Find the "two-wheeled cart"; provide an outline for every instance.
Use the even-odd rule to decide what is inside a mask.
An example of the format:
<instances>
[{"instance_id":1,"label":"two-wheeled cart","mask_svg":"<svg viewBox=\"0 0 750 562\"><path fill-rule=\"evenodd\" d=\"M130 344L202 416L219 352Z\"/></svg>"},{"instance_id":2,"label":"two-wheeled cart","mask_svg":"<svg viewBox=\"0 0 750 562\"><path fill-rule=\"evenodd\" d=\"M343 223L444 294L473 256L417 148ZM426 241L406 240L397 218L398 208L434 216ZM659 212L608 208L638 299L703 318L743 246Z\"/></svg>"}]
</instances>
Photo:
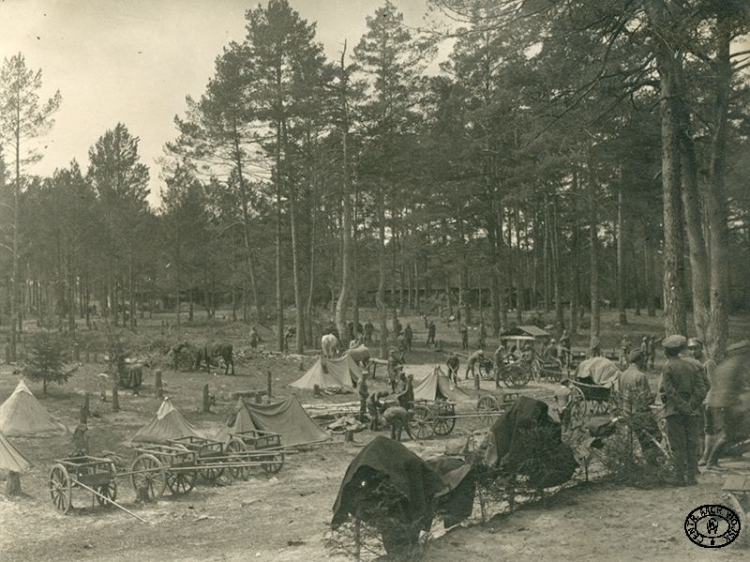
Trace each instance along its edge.
<instances>
[{"instance_id":1,"label":"two-wheeled cart","mask_svg":"<svg viewBox=\"0 0 750 562\"><path fill-rule=\"evenodd\" d=\"M285 457L282 447L280 434L256 429L240 432L230 433L230 440L225 447L225 459L231 462L227 470L235 479L247 479L249 466L260 465L268 474L274 474L280 471L283 466Z\"/></svg>"},{"instance_id":2,"label":"two-wheeled cart","mask_svg":"<svg viewBox=\"0 0 750 562\"><path fill-rule=\"evenodd\" d=\"M48 479L48 487L52 501L56 509L62 513L66 513L72 508L73 489L83 489L92 494L92 503L96 500L102 507L116 501L118 489L116 480L117 474L114 462L110 459L82 455L80 456L57 459L50 471Z\"/></svg>"}]
</instances>

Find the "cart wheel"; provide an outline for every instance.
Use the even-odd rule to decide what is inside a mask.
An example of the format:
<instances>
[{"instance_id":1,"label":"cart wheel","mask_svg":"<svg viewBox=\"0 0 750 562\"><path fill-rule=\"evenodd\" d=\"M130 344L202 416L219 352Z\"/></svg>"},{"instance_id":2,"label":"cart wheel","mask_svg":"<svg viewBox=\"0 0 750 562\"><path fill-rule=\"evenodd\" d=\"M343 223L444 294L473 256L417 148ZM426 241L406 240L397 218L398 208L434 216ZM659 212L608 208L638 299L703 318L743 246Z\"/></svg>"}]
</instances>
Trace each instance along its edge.
<instances>
[{"instance_id":1,"label":"cart wheel","mask_svg":"<svg viewBox=\"0 0 750 562\"><path fill-rule=\"evenodd\" d=\"M281 469L283 465L284 461L284 456L282 452L277 454L271 454L262 457L262 467L267 473L272 474L278 473Z\"/></svg>"},{"instance_id":2,"label":"cart wheel","mask_svg":"<svg viewBox=\"0 0 750 562\"><path fill-rule=\"evenodd\" d=\"M411 423L413 434L420 439L425 439L431 437L434 433L434 427L433 425L434 419L432 411L427 406L416 406L412 412Z\"/></svg>"},{"instance_id":3,"label":"cart wheel","mask_svg":"<svg viewBox=\"0 0 750 562\"><path fill-rule=\"evenodd\" d=\"M166 475L166 483L173 495L180 495L189 493L194 488L197 477L197 471L182 471L182 470L174 472L167 470Z\"/></svg>"},{"instance_id":4,"label":"cart wheel","mask_svg":"<svg viewBox=\"0 0 750 562\"><path fill-rule=\"evenodd\" d=\"M571 386L570 405L568 406L570 409L570 415L571 425L575 426L584 424L587 408L587 404L585 396L582 390L576 386Z\"/></svg>"},{"instance_id":5,"label":"cart wheel","mask_svg":"<svg viewBox=\"0 0 750 562\"><path fill-rule=\"evenodd\" d=\"M619 414L622 409L622 403L621 394L615 390L611 389L607 408L610 414L615 415Z\"/></svg>"},{"instance_id":6,"label":"cart wheel","mask_svg":"<svg viewBox=\"0 0 750 562\"><path fill-rule=\"evenodd\" d=\"M486 361L481 364L479 368L480 376L482 380L494 380L494 364L490 361Z\"/></svg>"},{"instance_id":7,"label":"cart wheel","mask_svg":"<svg viewBox=\"0 0 750 562\"><path fill-rule=\"evenodd\" d=\"M51 498L57 510L64 514L68 512L72 506L72 481L65 466L61 464L55 464L51 470L49 477L49 487Z\"/></svg>"},{"instance_id":8,"label":"cart wheel","mask_svg":"<svg viewBox=\"0 0 750 562\"><path fill-rule=\"evenodd\" d=\"M524 368L519 365L513 365L509 368L507 377L505 380L507 385L511 387L521 387L528 384L532 377L532 371L528 368Z\"/></svg>"},{"instance_id":9,"label":"cart wheel","mask_svg":"<svg viewBox=\"0 0 750 562\"><path fill-rule=\"evenodd\" d=\"M136 458L131 467L131 481L133 488L136 492L136 496L140 498L140 490L144 490L150 502L160 498L163 494L166 486L166 475L162 463L154 456L150 454L142 454Z\"/></svg>"},{"instance_id":10,"label":"cart wheel","mask_svg":"<svg viewBox=\"0 0 750 562\"><path fill-rule=\"evenodd\" d=\"M608 413L609 402L607 401L591 400L591 411L592 415L602 415Z\"/></svg>"},{"instance_id":11,"label":"cart wheel","mask_svg":"<svg viewBox=\"0 0 750 562\"><path fill-rule=\"evenodd\" d=\"M542 367L541 363L539 359L533 359L531 362L531 376L535 380L539 381L542 374Z\"/></svg>"},{"instance_id":12,"label":"cart wheel","mask_svg":"<svg viewBox=\"0 0 750 562\"><path fill-rule=\"evenodd\" d=\"M555 367L548 371L549 376L552 380L556 382L560 382L563 376L562 366L558 367Z\"/></svg>"},{"instance_id":13,"label":"cart wheel","mask_svg":"<svg viewBox=\"0 0 750 562\"><path fill-rule=\"evenodd\" d=\"M227 445L225 449L225 454L227 455L229 464L244 462L246 459L237 453L245 452L245 444L241 439L234 437ZM247 480L249 471L247 467L230 467L226 469L232 477L238 480Z\"/></svg>"},{"instance_id":14,"label":"cart wheel","mask_svg":"<svg viewBox=\"0 0 750 562\"><path fill-rule=\"evenodd\" d=\"M111 506L112 503L103 498L107 498L112 501L115 501L117 497L118 489L116 478L116 469L114 463L111 464L110 479L108 483L98 486L96 490L102 496L95 496L100 506Z\"/></svg>"},{"instance_id":15,"label":"cart wheel","mask_svg":"<svg viewBox=\"0 0 750 562\"><path fill-rule=\"evenodd\" d=\"M436 435L443 436L449 435L455 427L456 421L454 405L444 404L446 405L439 405L437 413L434 420L434 431Z\"/></svg>"},{"instance_id":16,"label":"cart wheel","mask_svg":"<svg viewBox=\"0 0 750 562\"><path fill-rule=\"evenodd\" d=\"M208 483L213 483L223 474L225 469L222 467L212 467L210 468L204 468L199 471L200 476ZM215 462L209 458L208 460L209 464Z\"/></svg>"},{"instance_id":17,"label":"cart wheel","mask_svg":"<svg viewBox=\"0 0 750 562\"><path fill-rule=\"evenodd\" d=\"M477 405L477 411L480 417L481 421L488 425L493 424L496 418L494 414L495 412L499 412L500 408L497 399L491 395L485 395L479 398Z\"/></svg>"}]
</instances>

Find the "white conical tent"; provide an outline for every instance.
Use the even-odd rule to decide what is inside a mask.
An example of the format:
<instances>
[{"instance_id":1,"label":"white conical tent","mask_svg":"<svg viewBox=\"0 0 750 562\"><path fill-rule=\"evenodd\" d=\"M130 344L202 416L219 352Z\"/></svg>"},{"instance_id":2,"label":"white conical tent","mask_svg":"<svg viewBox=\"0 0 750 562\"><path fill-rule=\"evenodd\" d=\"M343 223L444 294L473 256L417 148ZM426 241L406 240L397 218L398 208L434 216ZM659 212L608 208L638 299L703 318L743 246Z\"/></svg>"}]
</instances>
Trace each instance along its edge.
<instances>
[{"instance_id":1,"label":"white conical tent","mask_svg":"<svg viewBox=\"0 0 750 562\"><path fill-rule=\"evenodd\" d=\"M204 437L204 435L195 427L184 419L180 412L173 406L169 398L165 397L156 415L149 424L141 428L131 440L133 442L158 443L164 444L171 440L189 436Z\"/></svg>"},{"instance_id":2,"label":"white conical tent","mask_svg":"<svg viewBox=\"0 0 750 562\"><path fill-rule=\"evenodd\" d=\"M0 432L7 436L28 436L54 432L64 432L68 429L51 415L34 396L22 380L21 380L12 394L0 407Z\"/></svg>"},{"instance_id":3,"label":"white conical tent","mask_svg":"<svg viewBox=\"0 0 750 562\"><path fill-rule=\"evenodd\" d=\"M311 390L317 385L321 389L340 389L345 392L354 392L353 388L358 378L357 371L353 368L359 369L352 359L347 356L339 358L331 359L319 358L313 366L299 379L288 386L297 388Z\"/></svg>"},{"instance_id":4,"label":"white conical tent","mask_svg":"<svg viewBox=\"0 0 750 562\"><path fill-rule=\"evenodd\" d=\"M30 462L8 441L4 435L0 431L0 470L5 470L19 473L24 472L32 466Z\"/></svg>"},{"instance_id":5,"label":"white conical tent","mask_svg":"<svg viewBox=\"0 0 750 562\"><path fill-rule=\"evenodd\" d=\"M448 400L455 402L460 402L472 400L471 396L457 386L445 375L440 367L436 366L431 374L422 381L418 386L414 388L414 400L421 400L434 401L439 399Z\"/></svg>"}]
</instances>

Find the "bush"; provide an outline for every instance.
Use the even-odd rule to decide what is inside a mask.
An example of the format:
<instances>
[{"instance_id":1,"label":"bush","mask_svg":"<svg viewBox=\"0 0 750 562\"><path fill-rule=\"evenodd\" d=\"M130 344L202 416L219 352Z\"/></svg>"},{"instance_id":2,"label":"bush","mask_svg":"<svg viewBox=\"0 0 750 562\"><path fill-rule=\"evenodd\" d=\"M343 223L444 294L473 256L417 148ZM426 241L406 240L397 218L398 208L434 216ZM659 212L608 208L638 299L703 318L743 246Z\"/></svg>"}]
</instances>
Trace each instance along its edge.
<instances>
[{"instance_id":1,"label":"bush","mask_svg":"<svg viewBox=\"0 0 750 562\"><path fill-rule=\"evenodd\" d=\"M64 365L63 352L64 348L63 343L59 337L48 331L42 331L32 337L28 364L25 370L26 377L33 381L43 381L43 393L47 394L47 386L51 381L62 386L72 375L73 371L64 371Z\"/></svg>"}]
</instances>

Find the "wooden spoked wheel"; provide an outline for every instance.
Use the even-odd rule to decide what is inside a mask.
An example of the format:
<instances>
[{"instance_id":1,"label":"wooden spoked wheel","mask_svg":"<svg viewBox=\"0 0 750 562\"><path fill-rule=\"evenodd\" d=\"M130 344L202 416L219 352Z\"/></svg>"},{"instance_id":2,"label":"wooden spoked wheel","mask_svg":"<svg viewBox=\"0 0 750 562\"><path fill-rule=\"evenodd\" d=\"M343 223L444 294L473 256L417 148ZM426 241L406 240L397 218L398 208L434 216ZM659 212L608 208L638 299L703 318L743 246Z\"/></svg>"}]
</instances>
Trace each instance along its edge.
<instances>
[{"instance_id":1,"label":"wooden spoked wheel","mask_svg":"<svg viewBox=\"0 0 750 562\"><path fill-rule=\"evenodd\" d=\"M238 463L244 460L238 453L241 453L245 451L245 445L243 441L237 438L234 438L226 445L225 452L229 464ZM232 477L238 480L247 480L249 471L247 467L233 467L231 466L226 469Z\"/></svg>"},{"instance_id":2,"label":"wooden spoked wheel","mask_svg":"<svg viewBox=\"0 0 750 562\"><path fill-rule=\"evenodd\" d=\"M208 468L201 469L199 473L204 480L209 483L214 483L224 472L224 467L212 467ZM208 462L213 462L209 457Z\"/></svg>"},{"instance_id":3,"label":"wooden spoked wheel","mask_svg":"<svg viewBox=\"0 0 750 562\"><path fill-rule=\"evenodd\" d=\"M197 474L195 470L178 470L174 471L166 470L166 483L173 495L181 495L189 493L194 488L197 477Z\"/></svg>"},{"instance_id":4,"label":"wooden spoked wheel","mask_svg":"<svg viewBox=\"0 0 750 562\"><path fill-rule=\"evenodd\" d=\"M453 406L448 404L438 406L437 414L434 419L433 426L435 434L441 436L449 435L455 427L456 423L455 410Z\"/></svg>"},{"instance_id":5,"label":"wooden spoked wheel","mask_svg":"<svg viewBox=\"0 0 750 562\"><path fill-rule=\"evenodd\" d=\"M416 406L413 410L411 422L413 434L420 439L425 439L430 437L435 433L434 424L434 417L432 411L427 406Z\"/></svg>"},{"instance_id":6,"label":"wooden spoked wheel","mask_svg":"<svg viewBox=\"0 0 750 562\"><path fill-rule=\"evenodd\" d=\"M570 403L568 407L570 410L570 415L571 425L575 426L582 425L584 423L587 410L587 404L585 396L582 390L575 386L571 386Z\"/></svg>"},{"instance_id":7,"label":"wooden spoked wheel","mask_svg":"<svg viewBox=\"0 0 750 562\"><path fill-rule=\"evenodd\" d=\"M55 464L52 468L50 473L48 482L51 498L57 510L64 514L68 512L72 506L72 480L66 468L61 464Z\"/></svg>"},{"instance_id":8,"label":"wooden spoked wheel","mask_svg":"<svg viewBox=\"0 0 750 562\"><path fill-rule=\"evenodd\" d=\"M602 415L608 412L609 405L609 401L595 401L591 400L591 413L594 415Z\"/></svg>"},{"instance_id":9,"label":"wooden spoked wheel","mask_svg":"<svg viewBox=\"0 0 750 562\"><path fill-rule=\"evenodd\" d=\"M509 366L507 375L505 379L506 385L510 387L521 387L527 385L532 378L532 372L530 368L525 368L518 364L514 364Z\"/></svg>"},{"instance_id":10,"label":"wooden spoked wheel","mask_svg":"<svg viewBox=\"0 0 750 562\"><path fill-rule=\"evenodd\" d=\"M283 465L284 461L284 457L283 453L277 453L273 454L265 455L262 458L262 467L267 473L272 474L278 473L281 469Z\"/></svg>"},{"instance_id":11,"label":"wooden spoked wheel","mask_svg":"<svg viewBox=\"0 0 750 562\"><path fill-rule=\"evenodd\" d=\"M477 405L477 411L482 422L489 425L493 424L496 418L494 414L500 410L499 404L496 398L491 395L485 395L479 398Z\"/></svg>"},{"instance_id":12,"label":"wooden spoked wheel","mask_svg":"<svg viewBox=\"0 0 750 562\"><path fill-rule=\"evenodd\" d=\"M136 458L131 467L131 482L137 497L141 498L144 493L149 501L153 501L160 498L163 494L167 483L165 470L161 462L154 456L150 454L142 454Z\"/></svg>"},{"instance_id":13,"label":"wooden spoked wheel","mask_svg":"<svg viewBox=\"0 0 750 562\"><path fill-rule=\"evenodd\" d=\"M97 486L96 490L100 495L95 496L100 506L112 506L111 502L106 500L116 501L118 489L116 478L116 469L114 463L111 464L110 478L109 482Z\"/></svg>"}]
</instances>

